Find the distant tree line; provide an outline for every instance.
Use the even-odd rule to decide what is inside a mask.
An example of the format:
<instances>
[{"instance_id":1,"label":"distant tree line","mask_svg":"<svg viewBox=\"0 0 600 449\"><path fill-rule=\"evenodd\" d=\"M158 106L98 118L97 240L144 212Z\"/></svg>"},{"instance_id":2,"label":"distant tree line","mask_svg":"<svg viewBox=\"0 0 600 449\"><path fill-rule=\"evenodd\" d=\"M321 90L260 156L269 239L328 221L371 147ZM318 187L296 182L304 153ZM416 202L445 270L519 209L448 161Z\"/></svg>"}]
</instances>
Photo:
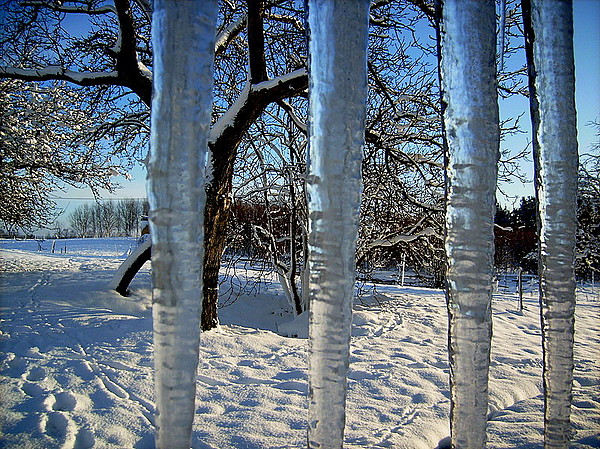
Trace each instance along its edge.
<instances>
[{"instance_id":1,"label":"distant tree line","mask_svg":"<svg viewBox=\"0 0 600 449\"><path fill-rule=\"evenodd\" d=\"M304 210L294 212L289 203L270 202L268 207L261 201L238 201L232 205L232 218L228 231L228 255L263 260L290 266L293 259L289 248L296 247L295 256L297 266L304 267ZM522 269L525 273L536 274L538 267L536 206L535 197L524 197L515 208L498 205L495 220L495 266L498 271L515 271ZM365 272L378 267L396 267L404 259L406 266L411 268L424 283L436 286L443 286L445 269L438 236L424 232L418 239L403 239L388 246L380 245L373 251L358 251L357 260L359 271ZM580 179L578 206L577 274L579 278L590 278L592 271L600 272L600 196L596 195L597 181L588 179ZM292 226L302 230L294 235L295 243L292 247L290 232ZM418 224L413 218L412 226ZM595 277L600 280L600 274Z\"/></svg>"},{"instance_id":2,"label":"distant tree line","mask_svg":"<svg viewBox=\"0 0 600 449\"><path fill-rule=\"evenodd\" d=\"M497 270L506 271L512 271L520 269L527 273L536 274L538 269L537 239L536 206L534 197L521 198L520 205L512 210L498 206L495 221L495 265ZM593 272L597 273L594 278L600 279L600 227L600 202L598 178L583 176L586 172L582 169L580 174L578 198L578 211L577 216L578 222L576 256L576 274L579 279L590 279Z\"/></svg>"},{"instance_id":3,"label":"distant tree line","mask_svg":"<svg viewBox=\"0 0 600 449\"><path fill-rule=\"evenodd\" d=\"M498 205L495 220L495 265L497 270L510 271L521 269L529 273L537 273L537 242L536 205L534 197L521 198L520 205L512 210Z\"/></svg>"},{"instance_id":4,"label":"distant tree line","mask_svg":"<svg viewBox=\"0 0 600 449\"><path fill-rule=\"evenodd\" d=\"M136 236L140 235L141 229L141 218L147 214L148 208L147 201L139 199L124 199L116 201L106 201L89 204L84 204L76 208L69 216L69 233L75 237L85 238L86 237L106 237L129 236Z\"/></svg>"}]
</instances>

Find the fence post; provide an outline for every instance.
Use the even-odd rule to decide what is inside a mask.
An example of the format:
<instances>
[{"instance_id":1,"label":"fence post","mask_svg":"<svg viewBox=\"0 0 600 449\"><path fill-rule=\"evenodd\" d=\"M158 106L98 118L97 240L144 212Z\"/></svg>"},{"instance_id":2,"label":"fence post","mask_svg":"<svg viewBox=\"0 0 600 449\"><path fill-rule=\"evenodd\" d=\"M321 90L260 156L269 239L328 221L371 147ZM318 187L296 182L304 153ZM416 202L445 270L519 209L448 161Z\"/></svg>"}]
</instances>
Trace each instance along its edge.
<instances>
[{"instance_id":1,"label":"fence post","mask_svg":"<svg viewBox=\"0 0 600 449\"><path fill-rule=\"evenodd\" d=\"M522 312L524 308L523 305L523 271L521 267L519 267L518 272L518 286L519 306L519 312Z\"/></svg>"}]
</instances>

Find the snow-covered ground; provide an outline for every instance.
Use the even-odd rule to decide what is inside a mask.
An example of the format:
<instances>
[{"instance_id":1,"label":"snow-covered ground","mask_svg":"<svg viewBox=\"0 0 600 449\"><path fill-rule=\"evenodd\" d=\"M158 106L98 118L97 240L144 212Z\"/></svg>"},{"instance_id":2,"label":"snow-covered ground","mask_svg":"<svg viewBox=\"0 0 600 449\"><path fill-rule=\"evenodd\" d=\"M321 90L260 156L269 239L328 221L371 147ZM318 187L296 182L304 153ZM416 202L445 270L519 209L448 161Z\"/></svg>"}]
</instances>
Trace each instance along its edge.
<instances>
[{"instance_id":1,"label":"snow-covered ground","mask_svg":"<svg viewBox=\"0 0 600 449\"><path fill-rule=\"evenodd\" d=\"M136 239L58 240L51 254L52 242L44 242L42 252L35 241L0 240L0 448L153 448L153 365L149 265L132 281L132 296L124 298L105 288ZM379 285L355 302L345 448L435 448L447 444L449 403L445 298L442 291L420 288ZM257 288L250 289L220 311L221 328L202 335L193 441L193 448L303 448L306 436L307 380L306 339L282 336L283 330L302 334L301 324L279 326L293 319L277 284L266 278ZM526 293L524 313L517 312L516 294L505 292L495 297L488 439L490 448L542 448L541 343L536 295ZM577 309L573 413L573 448L600 447L600 291L579 288ZM240 264L232 288L243 286L245 280L262 274Z\"/></svg>"}]
</instances>

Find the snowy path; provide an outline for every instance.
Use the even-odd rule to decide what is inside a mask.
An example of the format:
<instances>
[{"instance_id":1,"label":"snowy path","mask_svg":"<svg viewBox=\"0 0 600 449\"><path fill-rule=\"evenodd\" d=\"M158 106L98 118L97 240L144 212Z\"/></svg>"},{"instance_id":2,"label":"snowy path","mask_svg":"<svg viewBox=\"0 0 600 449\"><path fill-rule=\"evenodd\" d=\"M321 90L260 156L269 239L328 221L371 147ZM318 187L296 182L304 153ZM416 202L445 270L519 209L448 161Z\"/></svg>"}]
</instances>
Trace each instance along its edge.
<instances>
[{"instance_id":1,"label":"snowy path","mask_svg":"<svg viewBox=\"0 0 600 449\"><path fill-rule=\"evenodd\" d=\"M132 283L133 297L125 298L104 290L127 247L102 258L97 254L55 255L10 249L0 241L0 448L153 448L153 364L148 266ZM378 286L377 291L355 304L349 385L346 448L435 448L448 434L448 378L445 298L439 290ZM193 448L302 448L305 442L307 398L306 339L282 337L274 332L276 323L291 320L280 308L285 301L275 285L263 287L257 296L246 295L222 311L222 328L203 334L193 439ZM540 332L536 299L526 295L524 314L518 314L515 294L495 296L490 397L489 448L541 448L542 417ZM600 292L587 290L578 294L573 449L600 447ZM243 323L261 323L262 330Z\"/></svg>"},{"instance_id":2,"label":"snowy path","mask_svg":"<svg viewBox=\"0 0 600 449\"><path fill-rule=\"evenodd\" d=\"M145 306L125 301L112 292L105 292L104 298L98 294L107 283L111 272L118 266L119 260L60 256L51 257L15 251L2 253L2 327L1 346L2 379L1 384L3 437L8 447L62 447L83 448L104 446L103 440L113 447L127 447L136 439L145 438L146 445L152 441L152 357L151 334L148 328L149 312ZM111 419L107 422L97 421L103 415Z\"/></svg>"}]
</instances>

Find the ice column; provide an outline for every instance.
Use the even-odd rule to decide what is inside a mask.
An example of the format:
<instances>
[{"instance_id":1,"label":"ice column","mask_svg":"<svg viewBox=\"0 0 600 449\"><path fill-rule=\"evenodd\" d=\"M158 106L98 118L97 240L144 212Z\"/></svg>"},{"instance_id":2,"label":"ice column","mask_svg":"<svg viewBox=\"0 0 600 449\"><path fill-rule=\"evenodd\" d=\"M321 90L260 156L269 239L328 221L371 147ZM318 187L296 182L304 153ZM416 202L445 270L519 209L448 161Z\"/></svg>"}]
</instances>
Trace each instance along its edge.
<instances>
[{"instance_id":1,"label":"ice column","mask_svg":"<svg viewBox=\"0 0 600 449\"><path fill-rule=\"evenodd\" d=\"M309 121L310 151L308 168L309 236L309 293L310 301L309 410L308 448L342 448L345 422L346 378L348 366L352 303L355 278L355 255L361 188L361 166L364 141L365 111L367 90L366 55L368 36L369 0L314 0L309 2L310 55L309 100Z\"/></svg>"},{"instance_id":2,"label":"ice column","mask_svg":"<svg viewBox=\"0 0 600 449\"><path fill-rule=\"evenodd\" d=\"M449 317L449 340L451 403L451 435L453 448L484 448L486 441L486 419L488 404L488 374L492 328L491 323L491 307L494 241L493 225L499 144L499 121L497 101L495 63L495 6L493 1L469 0L444 0L442 6L440 71L443 91L445 136L448 148L446 178L447 210L446 215L447 289L447 301Z\"/></svg>"},{"instance_id":3,"label":"ice column","mask_svg":"<svg viewBox=\"0 0 600 449\"><path fill-rule=\"evenodd\" d=\"M217 0L192 1L155 0L153 16L154 82L151 122L151 149L148 167L148 182L152 246L156 413L156 449L189 449L194 412L196 375L199 354L200 318L202 299L202 273L205 166L212 105L213 63L217 8Z\"/></svg>"},{"instance_id":4,"label":"ice column","mask_svg":"<svg viewBox=\"0 0 600 449\"><path fill-rule=\"evenodd\" d=\"M539 257L541 318L544 360L543 379L545 394L545 449L569 448L570 410L572 396L575 289L574 265L576 226L576 205L578 162L575 99L572 3L565 0L533 0L523 3L529 49L531 104L534 135L534 146L540 251ZM531 23L527 25L529 11Z\"/></svg>"}]
</instances>

